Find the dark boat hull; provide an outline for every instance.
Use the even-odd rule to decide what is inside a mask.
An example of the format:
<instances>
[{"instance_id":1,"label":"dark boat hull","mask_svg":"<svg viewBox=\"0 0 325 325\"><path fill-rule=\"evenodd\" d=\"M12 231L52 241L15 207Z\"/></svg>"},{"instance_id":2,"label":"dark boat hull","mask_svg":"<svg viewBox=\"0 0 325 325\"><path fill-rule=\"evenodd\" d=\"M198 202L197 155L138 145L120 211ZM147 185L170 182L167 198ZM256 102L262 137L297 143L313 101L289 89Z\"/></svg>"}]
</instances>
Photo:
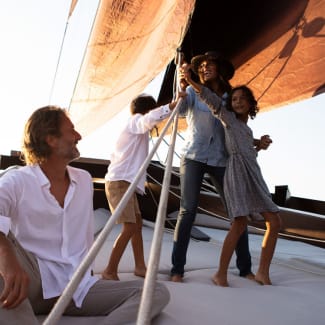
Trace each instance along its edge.
<instances>
[{"instance_id":1,"label":"dark boat hull","mask_svg":"<svg viewBox=\"0 0 325 325\"><path fill-rule=\"evenodd\" d=\"M286 206L280 206L280 213L282 221L282 227L280 236L288 239L302 241L325 249L325 202L291 197L284 202ZM146 195L139 197L139 203L143 218L150 221L155 221L157 213L164 173L164 169L162 165L153 161L148 168L148 180L146 184ZM110 161L106 160L81 158L76 161L72 162L71 165L89 171L93 177L94 185L94 209L103 208L109 209L105 195L104 182L104 177ZM227 229L229 225L228 219L225 210L218 194L214 192L209 191L203 186L199 201L198 213L203 213L214 218L223 220L222 226L219 222L216 227ZM179 186L180 182L177 173L178 171L176 167L171 179L170 190L167 207L166 216L173 214L175 216L179 208L180 193ZM5 169L14 165L23 165L19 157L2 155L0 158L0 169ZM263 233L265 226L263 222L249 222L251 229ZM166 217L166 227L172 228L175 224L175 219L171 220ZM213 226L213 222L209 223L209 227Z\"/></svg>"}]
</instances>

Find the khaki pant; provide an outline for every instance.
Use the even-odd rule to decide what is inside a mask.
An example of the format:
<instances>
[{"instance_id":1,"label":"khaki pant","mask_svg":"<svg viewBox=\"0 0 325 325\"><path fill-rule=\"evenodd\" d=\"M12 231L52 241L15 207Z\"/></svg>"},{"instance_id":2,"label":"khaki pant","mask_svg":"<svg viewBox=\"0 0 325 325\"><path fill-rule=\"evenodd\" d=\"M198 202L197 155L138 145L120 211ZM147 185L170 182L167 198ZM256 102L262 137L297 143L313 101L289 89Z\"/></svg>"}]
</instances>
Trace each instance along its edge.
<instances>
[{"instance_id":1,"label":"khaki pant","mask_svg":"<svg viewBox=\"0 0 325 325\"><path fill-rule=\"evenodd\" d=\"M109 281L100 279L90 289L84 300L81 308L77 308L73 301L69 303L63 315L76 316L106 316L105 318L101 318L101 322L95 323L112 325L123 324L135 324L142 292L143 280L127 281ZM42 293L42 288L40 274L37 261L33 254L26 252L20 245L11 233L7 236L14 247L19 260L23 267L30 276L30 282L28 299L24 301L17 307L13 309L9 309L0 308L0 324L17 325L30 325L39 324L35 315L48 314L56 302L57 298L43 300ZM162 284L156 283L151 312L152 317L157 316L167 304L169 300L169 293L166 287ZM2 293L3 287L3 281L0 276L0 290Z\"/></svg>"},{"instance_id":2,"label":"khaki pant","mask_svg":"<svg viewBox=\"0 0 325 325\"><path fill-rule=\"evenodd\" d=\"M109 205L111 212L113 213L120 202L124 195L127 191L131 183L124 181L110 181L105 183L105 189L106 195ZM134 192L130 198L124 209L119 217L115 223L123 223L127 222L132 223L136 223L137 215L141 216L141 212L140 210L136 193Z\"/></svg>"}]
</instances>

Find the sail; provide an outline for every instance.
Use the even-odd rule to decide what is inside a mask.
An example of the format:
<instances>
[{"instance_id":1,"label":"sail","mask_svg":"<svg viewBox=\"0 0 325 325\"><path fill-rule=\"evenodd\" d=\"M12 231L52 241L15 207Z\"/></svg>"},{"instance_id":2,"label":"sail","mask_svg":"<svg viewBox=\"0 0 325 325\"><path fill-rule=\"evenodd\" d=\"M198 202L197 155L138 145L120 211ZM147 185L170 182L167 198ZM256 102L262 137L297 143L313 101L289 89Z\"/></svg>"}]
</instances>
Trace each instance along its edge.
<instances>
[{"instance_id":1,"label":"sail","mask_svg":"<svg viewBox=\"0 0 325 325\"><path fill-rule=\"evenodd\" d=\"M210 51L218 51L231 60L235 68L235 75L230 81L233 86L245 84L252 89L258 101L259 107L261 112L270 110L324 93L325 89L323 73L325 69L325 0L296 0L288 1L276 0L263 2L252 0L241 2L233 0L225 1L197 0L190 25L181 46L186 61L190 61L193 56ZM158 99L160 104L168 102L172 97L172 83L174 76L175 66L172 61L166 71ZM178 130L185 130L187 126L186 122L183 118L178 124ZM161 122L158 126L159 131L164 127L165 123ZM216 16L216 12L222 12L222 15Z\"/></svg>"},{"instance_id":2,"label":"sail","mask_svg":"<svg viewBox=\"0 0 325 325\"><path fill-rule=\"evenodd\" d=\"M92 31L69 110L77 127L83 135L87 135L110 119L128 104L132 98L139 94L155 76L165 69L166 65L175 57L176 49L181 43L186 32L189 19L194 8L195 0L167 0L163 1L141 0L101 0Z\"/></svg>"},{"instance_id":3,"label":"sail","mask_svg":"<svg viewBox=\"0 0 325 325\"><path fill-rule=\"evenodd\" d=\"M204 0L168 0L164 1L138 0L102 0L100 4L85 56L70 107L70 111L77 126L83 135L87 135L110 119L128 104L132 98L141 92L151 80L168 66L159 95L159 104L171 101L175 66L173 62L177 47L182 50L187 61L193 56L211 50L220 51L232 61L236 69L235 75L230 81L233 86L244 84L250 86L258 99L260 110L265 111L312 97L325 91L322 71L325 71L325 0L296 0L288 1L278 0L263 2L252 0L247 2ZM186 122L180 120L179 127L182 130L186 128ZM159 129L165 124L161 122Z\"/></svg>"},{"instance_id":4,"label":"sail","mask_svg":"<svg viewBox=\"0 0 325 325\"><path fill-rule=\"evenodd\" d=\"M71 3L69 11L68 17L72 17L70 16L72 15L76 5L77 5L78 0L72 0Z\"/></svg>"},{"instance_id":5,"label":"sail","mask_svg":"<svg viewBox=\"0 0 325 325\"><path fill-rule=\"evenodd\" d=\"M252 44L234 58L234 63L238 66L232 85L247 84L253 89L259 103L260 108L265 111L315 96L325 91L324 77L325 65L325 0L311 0L309 1L292 1L286 12L280 12L274 18L265 31L256 38Z\"/></svg>"}]
</instances>

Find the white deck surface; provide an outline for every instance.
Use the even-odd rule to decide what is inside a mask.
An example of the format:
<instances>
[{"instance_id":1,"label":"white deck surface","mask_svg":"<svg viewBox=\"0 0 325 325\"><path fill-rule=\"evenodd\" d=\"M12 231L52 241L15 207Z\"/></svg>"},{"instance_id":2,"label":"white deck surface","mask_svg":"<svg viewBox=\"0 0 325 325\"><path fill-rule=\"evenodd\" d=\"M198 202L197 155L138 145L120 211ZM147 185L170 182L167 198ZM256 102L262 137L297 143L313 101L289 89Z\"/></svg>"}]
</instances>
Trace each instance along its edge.
<instances>
[{"instance_id":1,"label":"white deck surface","mask_svg":"<svg viewBox=\"0 0 325 325\"><path fill-rule=\"evenodd\" d=\"M204 228L199 228L213 238L212 242L199 242L192 240L189 247L184 283L173 283L169 281L169 274L173 236L169 231L164 234L159 270L158 279L166 284L171 294L171 299L163 313L154 320L153 325L246 325L325 325L325 250L303 243L279 239L271 267L271 274L272 286L262 286L253 281L238 277L234 257L229 268L229 288L224 288L214 285L211 279L217 268L222 243L227 231ZM106 265L113 243L121 227L116 225L100 251L95 261L94 268L95 273L100 273ZM133 275L134 262L131 249L129 245L120 263L119 274L121 281L138 278ZM253 271L257 270L262 236L250 233L249 239L252 257ZM101 317L62 317L58 325L76 324L81 325L98 323ZM143 231L145 254L148 258L152 239L153 229L149 226L144 226ZM96 225L99 229L101 224L106 219L106 210L96 210ZM40 321L46 317L40 316Z\"/></svg>"}]
</instances>

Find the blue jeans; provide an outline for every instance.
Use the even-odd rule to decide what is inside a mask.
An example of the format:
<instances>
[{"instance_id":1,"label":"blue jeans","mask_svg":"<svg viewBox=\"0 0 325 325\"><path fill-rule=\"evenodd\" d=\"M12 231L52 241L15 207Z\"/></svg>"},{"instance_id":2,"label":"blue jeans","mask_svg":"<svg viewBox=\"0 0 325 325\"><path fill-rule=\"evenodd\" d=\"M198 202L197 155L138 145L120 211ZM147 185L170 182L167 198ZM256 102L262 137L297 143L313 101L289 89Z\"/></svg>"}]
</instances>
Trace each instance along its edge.
<instances>
[{"instance_id":1,"label":"blue jeans","mask_svg":"<svg viewBox=\"0 0 325 325\"><path fill-rule=\"evenodd\" d=\"M220 195L225 207L225 203L223 189L223 179L225 171L225 167L218 167L210 166L204 163L184 158L181 162L180 169L181 191L180 210L178 216L174 234L174 240L172 256L172 264L171 275L184 275L184 267L186 263L186 255L190 239L191 229L194 222L197 210L201 186L203 179L205 173L209 174L211 180ZM240 272L240 276L245 276L251 272L251 258L248 243L248 235L247 228L237 243L236 252L237 257L236 264Z\"/></svg>"}]
</instances>

